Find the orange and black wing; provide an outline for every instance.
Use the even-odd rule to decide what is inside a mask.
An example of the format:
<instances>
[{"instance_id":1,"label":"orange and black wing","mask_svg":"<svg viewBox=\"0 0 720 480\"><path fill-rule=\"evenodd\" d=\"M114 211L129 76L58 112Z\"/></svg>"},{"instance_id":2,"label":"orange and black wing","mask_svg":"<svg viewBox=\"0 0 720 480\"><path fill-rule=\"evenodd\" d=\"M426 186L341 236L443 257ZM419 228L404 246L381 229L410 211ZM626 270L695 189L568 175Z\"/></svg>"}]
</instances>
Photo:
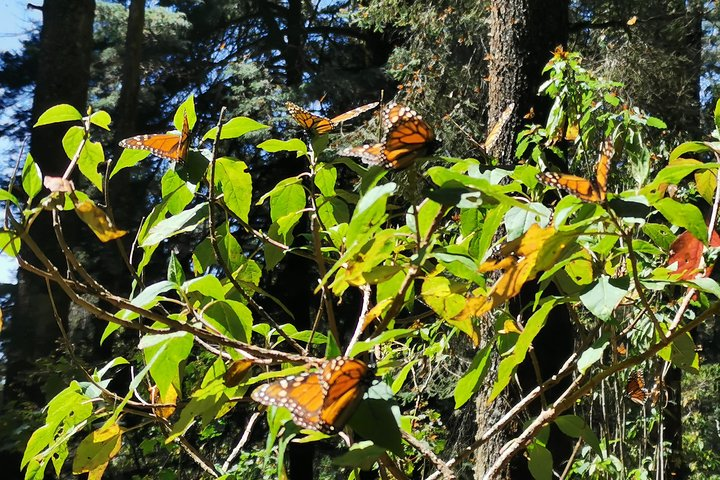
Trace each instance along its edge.
<instances>
[{"instance_id":1,"label":"orange and black wing","mask_svg":"<svg viewBox=\"0 0 720 480\"><path fill-rule=\"evenodd\" d=\"M383 113L383 124L388 128L382 143L351 148L343 150L340 154L359 158L365 163L371 165L381 165L386 168L399 170L408 167L416 158L427 155L433 151L436 143L433 131L423 119L413 110L403 105L393 103L388 105Z\"/></svg>"},{"instance_id":2,"label":"orange and black wing","mask_svg":"<svg viewBox=\"0 0 720 480\"><path fill-rule=\"evenodd\" d=\"M347 148L340 151L340 155L359 158L365 163L371 165L380 165L384 164L384 145L382 142L377 144L368 144L358 147Z\"/></svg>"},{"instance_id":3,"label":"orange and black wing","mask_svg":"<svg viewBox=\"0 0 720 480\"><path fill-rule=\"evenodd\" d=\"M154 155L174 161L184 161L188 153L190 140L190 132L186 113L184 117L182 130L180 134L149 134L136 136L125 139L118 143L124 148L144 150L150 151Z\"/></svg>"},{"instance_id":4,"label":"orange and black wing","mask_svg":"<svg viewBox=\"0 0 720 480\"><path fill-rule=\"evenodd\" d=\"M291 102L286 102L286 108L295 121L305 130L315 135L322 135L330 132L335 126L333 122L328 118L316 115L301 107Z\"/></svg>"},{"instance_id":5,"label":"orange and black wing","mask_svg":"<svg viewBox=\"0 0 720 480\"><path fill-rule=\"evenodd\" d=\"M606 199L608 177L611 164L611 160L614 154L614 147L611 139L607 138L601 145L601 149L596 167L596 174L595 185L602 202Z\"/></svg>"},{"instance_id":6,"label":"orange and black wing","mask_svg":"<svg viewBox=\"0 0 720 480\"><path fill-rule=\"evenodd\" d=\"M328 433L333 433L325 429L321 417L325 395L325 387L321 379L321 373L304 373L300 375L286 377L271 383L260 386L252 392L251 398L264 405L287 408L291 413L293 420L298 426Z\"/></svg>"},{"instance_id":7,"label":"orange and black wing","mask_svg":"<svg viewBox=\"0 0 720 480\"><path fill-rule=\"evenodd\" d=\"M401 105L390 105L386 113L386 119L390 126L384 139L383 164L386 168L403 169L407 167L417 158L430 154L435 146L435 138L434 133L427 123L413 110Z\"/></svg>"},{"instance_id":8,"label":"orange and black wing","mask_svg":"<svg viewBox=\"0 0 720 480\"><path fill-rule=\"evenodd\" d=\"M326 363L321 374L321 381L326 388L326 392L320 417L323 431L340 431L351 417L368 387L372 378L372 371L364 362L350 358L338 357Z\"/></svg>"},{"instance_id":9,"label":"orange and black wing","mask_svg":"<svg viewBox=\"0 0 720 480\"><path fill-rule=\"evenodd\" d=\"M645 384L643 373L641 370L637 370L631 374L625 388L626 395L630 398L631 401L640 405L644 405L648 398L649 394Z\"/></svg>"},{"instance_id":10,"label":"orange and black wing","mask_svg":"<svg viewBox=\"0 0 720 480\"><path fill-rule=\"evenodd\" d=\"M594 182L578 176L553 172L543 172L538 175L538 180L549 186L563 189L583 200L589 202L599 202L604 200L604 195L597 188Z\"/></svg>"},{"instance_id":11,"label":"orange and black wing","mask_svg":"<svg viewBox=\"0 0 720 480\"><path fill-rule=\"evenodd\" d=\"M606 201L608 175L614 150L610 139L606 139L601 146L601 150L598 161L596 165L596 179L593 181L573 175L550 172L543 172L538 175L538 180L547 185L564 189L584 201L597 203Z\"/></svg>"},{"instance_id":12,"label":"orange and black wing","mask_svg":"<svg viewBox=\"0 0 720 480\"><path fill-rule=\"evenodd\" d=\"M380 102L373 102L356 108L332 118L330 122L335 126L341 123L352 119L378 106Z\"/></svg>"}]
</instances>

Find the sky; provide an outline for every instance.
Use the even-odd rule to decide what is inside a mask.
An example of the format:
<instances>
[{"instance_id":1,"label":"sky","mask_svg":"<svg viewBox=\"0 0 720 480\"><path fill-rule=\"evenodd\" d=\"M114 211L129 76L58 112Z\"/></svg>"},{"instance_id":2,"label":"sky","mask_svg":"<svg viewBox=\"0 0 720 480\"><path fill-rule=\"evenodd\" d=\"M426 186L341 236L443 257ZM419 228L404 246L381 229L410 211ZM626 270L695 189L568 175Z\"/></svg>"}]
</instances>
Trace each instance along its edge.
<instances>
[{"instance_id":1,"label":"sky","mask_svg":"<svg viewBox=\"0 0 720 480\"><path fill-rule=\"evenodd\" d=\"M28 9L27 5L31 2L35 5L41 5L43 1L21 0L0 0L0 52L12 51L16 52L20 49L22 41L41 19L41 12L35 9ZM14 259L4 254L0 254L0 283L16 283L16 263ZM0 151L14 150L14 146L4 139L0 138Z\"/></svg>"}]
</instances>

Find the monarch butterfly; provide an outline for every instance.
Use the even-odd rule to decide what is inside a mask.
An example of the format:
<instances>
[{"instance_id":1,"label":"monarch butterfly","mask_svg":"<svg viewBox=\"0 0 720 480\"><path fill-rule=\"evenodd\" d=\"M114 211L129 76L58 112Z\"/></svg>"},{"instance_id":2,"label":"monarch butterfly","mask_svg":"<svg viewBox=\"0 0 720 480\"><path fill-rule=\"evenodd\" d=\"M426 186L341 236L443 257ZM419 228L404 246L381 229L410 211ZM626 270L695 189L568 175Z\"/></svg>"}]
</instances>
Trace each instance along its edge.
<instances>
[{"instance_id":1,"label":"monarch butterfly","mask_svg":"<svg viewBox=\"0 0 720 480\"><path fill-rule=\"evenodd\" d=\"M189 134L190 130L186 111L183 117L183 126L180 134L148 134L131 137L118 142L120 146L125 148L150 151L154 155L177 162L185 160L188 152L190 141Z\"/></svg>"},{"instance_id":2,"label":"monarch butterfly","mask_svg":"<svg viewBox=\"0 0 720 480\"><path fill-rule=\"evenodd\" d=\"M295 121L304 129L315 135L322 135L330 132L339 124L354 118L365 112L374 108L380 103L376 102L366 104L334 117L330 119L325 117L314 114L303 108L291 102L286 102L286 108Z\"/></svg>"},{"instance_id":3,"label":"monarch butterfly","mask_svg":"<svg viewBox=\"0 0 720 480\"><path fill-rule=\"evenodd\" d=\"M625 388L626 395L630 398L631 401L640 405L644 405L648 398L649 393L645 385L643 373L641 370L637 370L631 374Z\"/></svg>"},{"instance_id":4,"label":"monarch butterfly","mask_svg":"<svg viewBox=\"0 0 720 480\"><path fill-rule=\"evenodd\" d=\"M545 172L538 174L538 180L546 185L564 189L584 201L591 202L604 202L606 198L608 174L610 167L610 161L614 153L614 149L610 139L606 139L601 146L601 150L596 167L596 177L594 181L573 175L550 172Z\"/></svg>"},{"instance_id":5,"label":"monarch butterfly","mask_svg":"<svg viewBox=\"0 0 720 480\"><path fill-rule=\"evenodd\" d=\"M287 408L291 413L293 420L297 425L329 434L333 434L342 429L351 416L370 384L374 371L362 361L343 357L339 357L323 363L317 372L307 372L299 375L286 377L274 382L263 385L252 392L251 398L261 404Z\"/></svg>"},{"instance_id":6,"label":"monarch butterfly","mask_svg":"<svg viewBox=\"0 0 720 480\"><path fill-rule=\"evenodd\" d=\"M371 145L367 144L360 147L347 148L341 151L341 155L360 158L364 163L371 165L381 165L386 168L399 170L408 167L414 159L430 154L438 145L433 131L423 119L413 110L401 104L393 103L387 106L383 114L383 123L388 130L381 143Z\"/></svg>"}]
</instances>

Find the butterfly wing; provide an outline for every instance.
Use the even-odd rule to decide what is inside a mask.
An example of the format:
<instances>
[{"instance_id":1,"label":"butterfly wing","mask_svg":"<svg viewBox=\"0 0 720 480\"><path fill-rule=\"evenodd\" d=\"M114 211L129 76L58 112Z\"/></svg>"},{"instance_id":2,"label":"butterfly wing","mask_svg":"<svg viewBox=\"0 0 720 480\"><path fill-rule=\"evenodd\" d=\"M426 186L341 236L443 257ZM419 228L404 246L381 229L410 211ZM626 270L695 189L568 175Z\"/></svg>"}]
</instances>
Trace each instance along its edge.
<instances>
[{"instance_id":1,"label":"butterfly wing","mask_svg":"<svg viewBox=\"0 0 720 480\"><path fill-rule=\"evenodd\" d=\"M379 102L373 102L356 108L344 113L334 117L330 121L334 127L335 126L341 123L352 119L360 115L365 112L375 108L379 105Z\"/></svg>"},{"instance_id":2,"label":"butterfly wing","mask_svg":"<svg viewBox=\"0 0 720 480\"><path fill-rule=\"evenodd\" d=\"M386 135L384 143L384 167L395 169L403 169L407 167L417 158L427 155L434 149L435 139L433 131L423 119L413 110L401 105L394 105L387 113L387 118L391 125Z\"/></svg>"},{"instance_id":3,"label":"butterfly wing","mask_svg":"<svg viewBox=\"0 0 720 480\"><path fill-rule=\"evenodd\" d=\"M360 158L365 163L371 165L383 165L385 161L384 158L384 144L379 143L372 145L368 144L358 147L346 148L339 152L339 155Z\"/></svg>"},{"instance_id":4,"label":"butterfly wing","mask_svg":"<svg viewBox=\"0 0 720 480\"><path fill-rule=\"evenodd\" d=\"M329 361L323 369L321 381L326 385L326 392L320 417L321 423L325 431L340 431L351 417L369 385L372 377L372 370L363 362L358 360L340 357Z\"/></svg>"},{"instance_id":5,"label":"butterfly wing","mask_svg":"<svg viewBox=\"0 0 720 480\"><path fill-rule=\"evenodd\" d=\"M596 167L596 177L595 181L596 189L601 202L606 199L607 185L611 160L614 154L614 148L611 139L607 138L601 145L601 150Z\"/></svg>"},{"instance_id":6,"label":"butterfly wing","mask_svg":"<svg viewBox=\"0 0 720 480\"><path fill-rule=\"evenodd\" d=\"M307 373L286 377L271 383L263 385L253 391L250 397L261 404L286 408L290 411L294 422L301 427L316 430L330 435L343 427L352 414L367 388L372 377L370 368L364 363L358 360L340 357L323 363L319 372Z\"/></svg>"},{"instance_id":7,"label":"butterfly wing","mask_svg":"<svg viewBox=\"0 0 720 480\"><path fill-rule=\"evenodd\" d=\"M630 400L640 405L644 405L647 400L649 394L647 389L645 388L645 384L642 370L637 370L631 374L626 385L625 391Z\"/></svg>"},{"instance_id":8,"label":"butterfly wing","mask_svg":"<svg viewBox=\"0 0 720 480\"><path fill-rule=\"evenodd\" d=\"M286 102L286 108L295 121L304 129L316 135L322 135L328 133L334 128L334 124L328 118L316 115L301 107L291 102Z\"/></svg>"},{"instance_id":9,"label":"butterfly wing","mask_svg":"<svg viewBox=\"0 0 720 480\"><path fill-rule=\"evenodd\" d=\"M326 433L332 433L323 429L323 424L320 417L323 407L323 403L325 396L325 385L321 380L321 373L304 373L299 375L286 377L271 383L263 385L253 391L251 395L252 399L264 405L287 408L291 413L294 423L302 427L322 431Z\"/></svg>"},{"instance_id":10,"label":"butterfly wing","mask_svg":"<svg viewBox=\"0 0 720 480\"><path fill-rule=\"evenodd\" d=\"M186 113L184 116L183 127L180 134L148 134L131 137L120 141L119 145L124 148L150 151L154 155L163 158L178 162L182 161L186 158L189 148L190 139L189 132L189 125Z\"/></svg>"},{"instance_id":11,"label":"butterfly wing","mask_svg":"<svg viewBox=\"0 0 720 480\"><path fill-rule=\"evenodd\" d=\"M553 172L541 172L537 177L539 181L549 186L566 190L575 196L585 201L592 202L599 202L605 199L604 197L593 182L587 179L578 176Z\"/></svg>"}]
</instances>

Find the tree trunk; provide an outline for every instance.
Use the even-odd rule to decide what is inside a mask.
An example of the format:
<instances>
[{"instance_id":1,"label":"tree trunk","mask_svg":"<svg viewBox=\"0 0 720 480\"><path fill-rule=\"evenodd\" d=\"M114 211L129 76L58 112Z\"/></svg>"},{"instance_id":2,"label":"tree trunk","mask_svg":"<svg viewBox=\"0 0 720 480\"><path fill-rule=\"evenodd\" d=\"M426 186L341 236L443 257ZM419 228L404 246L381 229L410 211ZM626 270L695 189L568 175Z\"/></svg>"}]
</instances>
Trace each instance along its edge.
<instances>
[{"instance_id":1,"label":"tree trunk","mask_svg":"<svg viewBox=\"0 0 720 480\"><path fill-rule=\"evenodd\" d=\"M490 55L489 68L489 125L494 125L508 105L514 104L510 118L501 129L497 140L489 153L499 159L501 165L510 167L514 164L515 138L520 128L523 116L532 108L540 119L549 112L549 102L536 94L542 81L542 69L549 59L555 46L566 44L568 35L568 0L492 0L491 5ZM489 408L486 402L490 390L480 392L476 401L476 419L478 436L486 432L514 400L507 394L500 395ZM475 478L482 479L486 470L496 459L502 446L509 439L508 432L497 435L478 449L475 460ZM484 322L489 324L485 339L490 342L494 335L491 322ZM525 475L513 473L513 479ZM510 473L506 472L503 478L510 478ZM524 291L523 298L531 294ZM570 341L569 350L573 349ZM549 365L556 361L548 361Z\"/></svg>"},{"instance_id":2,"label":"tree trunk","mask_svg":"<svg viewBox=\"0 0 720 480\"><path fill-rule=\"evenodd\" d=\"M67 102L83 113L86 107L89 80L95 0L46 0L42 6L43 17L38 65L32 111L32 124L50 106ZM47 400L46 396L57 393L46 391L39 381L28 381L28 374L37 370L36 360L49 355L54 349L59 333L44 281L20 270L17 303L6 332L7 341L3 352L7 357L7 367L2 403L28 401L43 407ZM32 131L31 152L44 175L62 176L69 162L60 142L68 127L67 123L36 128ZM64 272L64 262L57 246L49 214L43 211L33 225L31 235L57 266ZM10 452L1 452L0 464L12 469L19 465L20 457ZM55 291L55 302L61 316L65 317L69 304L67 298L59 291ZM5 470L5 478L23 478L19 473ZM34 261L26 248L20 252L25 260ZM71 236L73 228L66 225L65 232Z\"/></svg>"},{"instance_id":3,"label":"tree trunk","mask_svg":"<svg viewBox=\"0 0 720 480\"><path fill-rule=\"evenodd\" d=\"M142 54L143 34L145 14L145 0L132 0L129 9L122 70L122 85L116 112L118 119L115 130L116 139L121 139L136 134L137 109L140 84L140 66Z\"/></svg>"},{"instance_id":4,"label":"tree trunk","mask_svg":"<svg viewBox=\"0 0 720 480\"><path fill-rule=\"evenodd\" d=\"M550 58L552 52L556 46L566 44L568 36L568 0L493 0L491 7L490 55L489 68L489 125L493 125L509 104L514 103L515 107L509 120L502 129L493 149L490 154L499 159L501 165L510 166L514 164L514 141L523 117L532 108L540 119L549 109L548 100L536 94L542 82L542 68Z\"/></svg>"}]
</instances>

